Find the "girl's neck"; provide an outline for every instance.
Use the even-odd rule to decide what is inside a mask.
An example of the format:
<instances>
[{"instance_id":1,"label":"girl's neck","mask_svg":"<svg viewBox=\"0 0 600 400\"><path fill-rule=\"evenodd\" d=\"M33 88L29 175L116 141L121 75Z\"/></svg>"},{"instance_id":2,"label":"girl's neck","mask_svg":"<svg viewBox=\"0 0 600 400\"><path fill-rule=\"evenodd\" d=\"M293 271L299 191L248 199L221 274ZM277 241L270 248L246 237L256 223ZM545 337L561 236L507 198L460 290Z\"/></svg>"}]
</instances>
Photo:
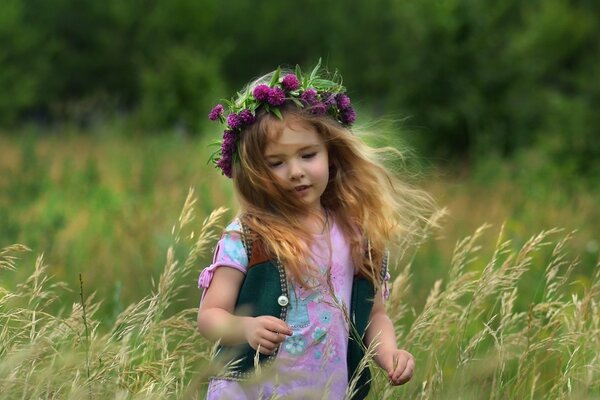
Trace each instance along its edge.
<instances>
[{"instance_id":1,"label":"girl's neck","mask_svg":"<svg viewBox=\"0 0 600 400\"><path fill-rule=\"evenodd\" d=\"M329 229L331 222L331 217L326 209L322 208L316 213L309 213L304 216L300 218L301 223L306 230L308 232L312 234L321 234L325 233L327 229Z\"/></svg>"}]
</instances>

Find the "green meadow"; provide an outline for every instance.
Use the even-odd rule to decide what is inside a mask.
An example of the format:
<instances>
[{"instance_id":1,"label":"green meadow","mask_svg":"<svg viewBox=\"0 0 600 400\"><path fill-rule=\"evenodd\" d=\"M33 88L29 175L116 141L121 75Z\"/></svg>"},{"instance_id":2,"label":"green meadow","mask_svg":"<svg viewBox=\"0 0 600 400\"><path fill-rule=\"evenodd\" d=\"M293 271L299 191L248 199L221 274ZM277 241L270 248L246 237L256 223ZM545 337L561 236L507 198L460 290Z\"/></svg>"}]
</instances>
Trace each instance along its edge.
<instances>
[{"instance_id":1,"label":"green meadow","mask_svg":"<svg viewBox=\"0 0 600 400\"><path fill-rule=\"evenodd\" d=\"M231 184L206 162L210 151L207 139L172 133L147 137L120 132L125 128L117 126L84 133L67 127L60 134L29 129L17 135L0 136L0 249L0 388L7 398L201 398L210 372L208 361L212 346L195 332L195 311L201 294L195 286L199 271L209 263L219 232L236 211ZM509 160L490 157L468 167L455 164L444 167L423 157L407 162L406 178L429 191L446 214L439 219L440 228L432 228L428 239L393 262L392 297L386 306L397 327L399 342L415 354L418 369L411 383L392 389L377 368L371 398L600 398L600 298L599 261L600 239L599 185L590 178L571 176L555 169L538 153L529 150Z\"/></svg>"},{"instance_id":2,"label":"green meadow","mask_svg":"<svg viewBox=\"0 0 600 400\"><path fill-rule=\"evenodd\" d=\"M196 281L202 268L208 265L221 230L237 212L231 184L206 162L221 128L204 120L219 99L231 96L250 80L282 66L310 71L320 59L331 73L338 69L358 114L357 124L386 134L370 143L408 149L403 159L390 163L408 182L429 191L441 209L425 241L392 258L392 289L387 311L395 323L399 344L414 353L417 366L412 381L401 387L390 387L376 366L370 399L600 399L600 112L600 2L587 0L474 1L456 0L313 2L178 0L158 2L2 0L0 12L0 399L203 399L209 376L221 367L208 365L213 347L196 332L195 318L200 296Z\"/></svg>"}]
</instances>

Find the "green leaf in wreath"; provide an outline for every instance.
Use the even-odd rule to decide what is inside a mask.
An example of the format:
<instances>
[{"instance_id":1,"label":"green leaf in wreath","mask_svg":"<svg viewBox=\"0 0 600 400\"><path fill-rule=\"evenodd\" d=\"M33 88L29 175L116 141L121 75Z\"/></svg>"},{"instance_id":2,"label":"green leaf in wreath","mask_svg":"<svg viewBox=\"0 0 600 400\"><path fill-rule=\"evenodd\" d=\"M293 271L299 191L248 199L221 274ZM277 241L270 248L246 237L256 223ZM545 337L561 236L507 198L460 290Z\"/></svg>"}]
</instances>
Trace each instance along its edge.
<instances>
[{"instance_id":1,"label":"green leaf in wreath","mask_svg":"<svg viewBox=\"0 0 600 400\"><path fill-rule=\"evenodd\" d=\"M274 108L271 110L281 121L283 118L283 117L280 110L278 109L280 108Z\"/></svg>"},{"instance_id":2,"label":"green leaf in wreath","mask_svg":"<svg viewBox=\"0 0 600 400\"><path fill-rule=\"evenodd\" d=\"M322 61L320 57L319 60L317 64L312 71L310 75L310 81L312 82L317 75L319 70L321 66Z\"/></svg>"},{"instance_id":3,"label":"green leaf in wreath","mask_svg":"<svg viewBox=\"0 0 600 400\"><path fill-rule=\"evenodd\" d=\"M280 67L278 67L273 74L273 75L269 84L270 87L274 87L275 85L275 84L279 83L279 80L281 71Z\"/></svg>"}]
</instances>

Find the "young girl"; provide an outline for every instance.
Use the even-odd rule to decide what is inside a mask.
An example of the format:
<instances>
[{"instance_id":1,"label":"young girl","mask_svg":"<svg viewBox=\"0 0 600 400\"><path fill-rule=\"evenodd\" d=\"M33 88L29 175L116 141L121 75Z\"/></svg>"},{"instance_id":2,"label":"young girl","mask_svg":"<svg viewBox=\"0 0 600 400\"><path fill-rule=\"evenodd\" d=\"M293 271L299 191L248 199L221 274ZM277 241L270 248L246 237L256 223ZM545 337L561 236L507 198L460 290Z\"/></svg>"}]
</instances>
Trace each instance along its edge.
<instances>
[{"instance_id":1,"label":"young girl","mask_svg":"<svg viewBox=\"0 0 600 400\"><path fill-rule=\"evenodd\" d=\"M411 379L416 362L410 353L397 347L394 327L384 308L384 300L387 296L387 246L394 244L405 245L418 231L424 210L430 205L428 196L403 184L389 172L377 158L381 152L364 144L350 129L356 116L339 76L326 77L318 64L310 75L303 75L298 66L294 72L281 73L280 69L251 84L230 103L227 117L220 103L210 112L209 119L221 121L225 126L220 152L213 157L216 164L228 178L232 178L241 208L240 214L226 229L216 248L213 263L202 271L198 285L204 289L198 315L198 329L205 337L219 342L217 359L224 363L223 372L210 381L207 399L310 398L364 398L369 391L370 369L360 364L369 349L377 365L386 371L392 385L400 385Z\"/></svg>"}]
</instances>

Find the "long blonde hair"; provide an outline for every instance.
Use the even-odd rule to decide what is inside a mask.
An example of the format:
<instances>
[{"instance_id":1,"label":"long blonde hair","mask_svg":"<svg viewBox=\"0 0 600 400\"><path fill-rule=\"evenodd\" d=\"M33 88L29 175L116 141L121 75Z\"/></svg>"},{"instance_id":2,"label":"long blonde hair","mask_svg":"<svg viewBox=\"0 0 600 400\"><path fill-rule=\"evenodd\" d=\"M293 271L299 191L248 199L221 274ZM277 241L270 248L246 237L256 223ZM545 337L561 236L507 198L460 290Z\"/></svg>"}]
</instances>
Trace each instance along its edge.
<instances>
[{"instance_id":1,"label":"long blonde hair","mask_svg":"<svg viewBox=\"0 0 600 400\"><path fill-rule=\"evenodd\" d=\"M432 200L426 193L403 182L382 165L385 154L396 154L396 150L388 148L376 149L369 146L349 130L327 115L315 115L292 104L286 104L280 108L284 121L294 119L315 129L327 145L330 167L329 182L321 198L322 206L334 216L349 245L355 270L367 277L376 285L382 284L381 266L386 248L394 244L404 248L422 236L425 225L434 208ZM238 147L239 160L234 164L233 173L234 186L241 206L240 220L254 233L260 237L267 249L280 259L288 272L296 281L304 283L307 277L315 272L308 262L310 246L313 237L303 226L298 218L303 212L303 203L278 184L265 159L264 152L269 140L283 128L282 120L264 111L258 111L257 122L241 131Z\"/></svg>"}]
</instances>

